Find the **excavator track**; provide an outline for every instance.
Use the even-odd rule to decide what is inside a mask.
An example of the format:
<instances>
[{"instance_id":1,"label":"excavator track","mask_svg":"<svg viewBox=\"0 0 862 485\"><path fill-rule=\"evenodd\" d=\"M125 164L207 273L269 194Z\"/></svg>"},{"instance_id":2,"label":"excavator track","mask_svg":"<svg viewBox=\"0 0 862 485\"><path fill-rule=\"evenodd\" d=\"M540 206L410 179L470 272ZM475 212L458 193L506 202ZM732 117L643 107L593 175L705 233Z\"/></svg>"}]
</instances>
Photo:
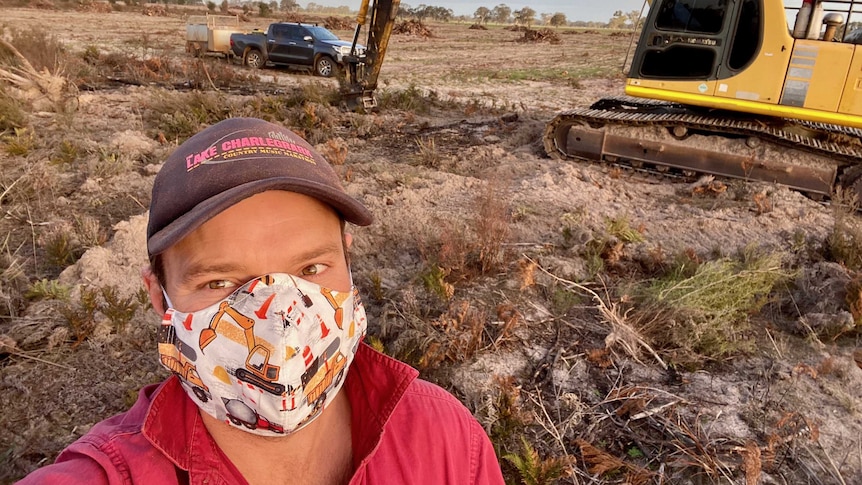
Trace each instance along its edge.
<instances>
[{"instance_id":1,"label":"excavator track","mask_svg":"<svg viewBox=\"0 0 862 485\"><path fill-rule=\"evenodd\" d=\"M544 142L547 155L557 158L574 158L640 167L647 164L662 172L676 169L687 175L710 174L728 177L777 183L811 194L831 195L838 184L862 192L862 130L826 124L778 119L742 117L738 114L712 111L699 111L674 103L623 96L599 100L587 109L577 109L558 114L546 127Z\"/></svg>"}]
</instances>

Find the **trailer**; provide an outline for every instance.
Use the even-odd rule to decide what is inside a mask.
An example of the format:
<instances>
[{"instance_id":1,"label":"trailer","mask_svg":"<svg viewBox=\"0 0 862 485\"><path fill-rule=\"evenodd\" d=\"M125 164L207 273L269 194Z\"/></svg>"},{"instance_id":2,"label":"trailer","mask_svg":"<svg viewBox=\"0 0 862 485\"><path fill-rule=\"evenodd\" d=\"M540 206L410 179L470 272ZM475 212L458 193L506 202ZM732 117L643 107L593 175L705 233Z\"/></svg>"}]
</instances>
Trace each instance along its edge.
<instances>
[{"instance_id":1,"label":"trailer","mask_svg":"<svg viewBox=\"0 0 862 485\"><path fill-rule=\"evenodd\" d=\"M241 33L245 31L239 27L239 16L213 15L208 14L204 16L189 16L186 25L186 51L197 57L206 54L211 54L231 56L230 36L233 33Z\"/></svg>"}]
</instances>

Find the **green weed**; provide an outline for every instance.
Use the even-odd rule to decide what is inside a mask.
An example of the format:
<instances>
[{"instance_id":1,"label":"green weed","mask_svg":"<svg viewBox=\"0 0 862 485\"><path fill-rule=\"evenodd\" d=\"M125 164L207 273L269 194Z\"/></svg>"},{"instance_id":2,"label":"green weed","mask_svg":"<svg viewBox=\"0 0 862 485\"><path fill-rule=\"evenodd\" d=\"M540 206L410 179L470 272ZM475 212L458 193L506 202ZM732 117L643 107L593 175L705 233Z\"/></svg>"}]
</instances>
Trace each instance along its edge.
<instances>
[{"instance_id":1,"label":"green weed","mask_svg":"<svg viewBox=\"0 0 862 485\"><path fill-rule=\"evenodd\" d=\"M571 459L564 457L554 457L542 459L534 448L524 436L521 436L522 450L520 454L516 454L510 453L503 456L504 459L513 464L520 474L521 480L524 485L547 485L557 483L557 480L564 478L570 475L571 471Z\"/></svg>"},{"instance_id":2,"label":"green weed","mask_svg":"<svg viewBox=\"0 0 862 485\"><path fill-rule=\"evenodd\" d=\"M60 268L64 268L76 262L83 255L84 250L77 241L75 235L63 228L59 228L50 232L43 238L42 246L45 252L47 263L52 266Z\"/></svg>"},{"instance_id":3,"label":"green weed","mask_svg":"<svg viewBox=\"0 0 862 485\"><path fill-rule=\"evenodd\" d=\"M372 271L369 276L369 279L371 283L371 289L370 294L371 298L377 301L382 301L385 296L385 291L383 287L382 280L380 273L376 271Z\"/></svg>"},{"instance_id":4,"label":"green weed","mask_svg":"<svg viewBox=\"0 0 862 485\"><path fill-rule=\"evenodd\" d=\"M60 312L67 322L75 340L72 344L73 348L81 344L92 334L95 329L96 324L95 315L98 309L98 293L96 289L92 288L82 288L78 302L73 302L68 305L61 307Z\"/></svg>"},{"instance_id":5,"label":"green weed","mask_svg":"<svg viewBox=\"0 0 862 485\"><path fill-rule=\"evenodd\" d=\"M782 268L780 253L760 253L747 249L737 259L726 258L700 263L692 273L690 265L675 265L667 274L644 285L639 291L638 306L634 318L640 330L656 347L671 350L681 355L697 356L713 359L725 357L750 348L752 343L748 334L750 316L756 314L767 301L774 287L792 277L791 273Z\"/></svg>"},{"instance_id":6,"label":"green weed","mask_svg":"<svg viewBox=\"0 0 862 485\"><path fill-rule=\"evenodd\" d=\"M70 294L71 286L63 284L56 280L43 279L33 282L25 294L25 298L32 300L55 300L68 301Z\"/></svg>"},{"instance_id":7,"label":"green weed","mask_svg":"<svg viewBox=\"0 0 862 485\"><path fill-rule=\"evenodd\" d=\"M631 228L629 220L625 216L610 218L605 219L608 233L625 243L630 243L643 242L644 238L642 232L636 229Z\"/></svg>"},{"instance_id":8,"label":"green weed","mask_svg":"<svg viewBox=\"0 0 862 485\"><path fill-rule=\"evenodd\" d=\"M109 286L101 288L101 295L105 303L99 307L100 310L112 323L117 332L122 332L134 316L139 306L134 295L122 299L117 293L116 288Z\"/></svg>"},{"instance_id":9,"label":"green weed","mask_svg":"<svg viewBox=\"0 0 862 485\"><path fill-rule=\"evenodd\" d=\"M64 140L58 146L52 161L57 164L73 164L77 159L80 152L80 148L74 141Z\"/></svg>"},{"instance_id":10,"label":"green weed","mask_svg":"<svg viewBox=\"0 0 862 485\"><path fill-rule=\"evenodd\" d=\"M435 264L431 264L421 275L421 279L426 289L433 294L437 296L442 300L446 301L452 298L454 294L454 286L446 281L446 277L449 275L449 271L442 268Z\"/></svg>"},{"instance_id":11,"label":"green weed","mask_svg":"<svg viewBox=\"0 0 862 485\"><path fill-rule=\"evenodd\" d=\"M113 149L102 146L100 146L96 157L88 162L88 169L89 175L96 178L108 178L124 174L129 172L134 168L135 161L128 156Z\"/></svg>"},{"instance_id":12,"label":"green weed","mask_svg":"<svg viewBox=\"0 0 862 485\"><path fill-rule=\"evenodd\" d=\"M13 135L7 135L2 137L7 153L14 156L26 156L35 148L36 144L34 134L29 130L25 128L13 128Z\"/></svg>"}]
</instances>

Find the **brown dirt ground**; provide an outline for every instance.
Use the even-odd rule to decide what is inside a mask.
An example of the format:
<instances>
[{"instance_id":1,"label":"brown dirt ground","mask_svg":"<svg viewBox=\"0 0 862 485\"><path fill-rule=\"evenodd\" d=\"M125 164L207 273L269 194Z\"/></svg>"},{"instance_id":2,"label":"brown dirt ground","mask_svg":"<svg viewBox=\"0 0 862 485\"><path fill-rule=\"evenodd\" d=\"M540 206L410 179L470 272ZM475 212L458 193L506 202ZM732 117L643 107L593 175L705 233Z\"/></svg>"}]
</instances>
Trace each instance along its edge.
<instances>
[{"instance_id":1,"label":"brown dirt ground","mask_svg":"<svg viewBox=\"0 0 862 485\"><path fill-rule=\"evenodd\" d=\"M431 108L358 115L318 106L318 118L328 120L323 134L313 130L324 153L334 145L348 148L341 170L347 189L367 204L378 220L372 227L355 229L354 273L374 322L371 332L391 353L423 368L423 375L449 388L470 407L495 438L501 454L520 452L517 436L526 436L543 456L571 456L571 476L562 483L618 483L641 476L645 483L751 483L758 474L762 483L862 483L862 370L853 361L859 332L819 340L799 333L799 318L837 320L849 314L842 292L855 274L821 256L835 217L829 207L777 186L728 182L729 190L719 197L694 197L690 184L545 157L540 146L544 124L555 113L622 91L620 68L630 41L600 33L562 34L560 45L516 42L523 34L500 29L470 30L467 25L432 25L433 38L393 37L381 77L381 93L418 89ZM144 115L165 87L113 85L79 93L78 109L71 115L31 114L30 123L38 147L24 158L0 151L3 188L19 177L31 190L17 197L1 198L6 257L17 261L28 282L51 277L73 286L72 302L87 288L114 287L119 295L136 298L139 268L145 264L144 235L151 179L174 142L160 143L153 123ZM86 340L76 345L61 299L30 301L0 323L5 349L0 355L0 482L7 483L44 464L95 423L130 406L139 387L167 376L157 362L154 341L158 317L141 304L134 319L123 328L97 312ZM588 284L609 302L621 303L620 283L657 254L730 255L751 246L782 253L795 275L785 292L753 319L754 349L715 363L665 370L645 350L630 356L613 345L604 350L612 328L589 295L566 293L564 280ZM135 12L102 14L4 8L1 22L19 29L48 25L75 52L94 44L101 50L184 59L184 12L154 18ZM474 234L483 200L502 204L510 231L499 245L504 259L491 274L452 276L453 298L440 299L423 284L434 242L457 246L457 234ZM627 219L644 240L626 245L621 266L595 273L585 250L614 217ZM84 220L95 220L101 236L72 266L47 261L45 241L55 232L72 227L81 235ZM336 82L270 68L257 74L287 93L307 84L332 88ZM61 140L73 140L83 148L79 173L50 162ZM104 161L106 154L118 154L130 167L120 173L98 173L85 164ZM477 345L455 346L473 318L481 323ZM227 99L250 107L264 95L225 94ZM601 461L618 464L603 474L592 467ZM503 469L514 484L517 474L506 460ZM448 348L447 354L421 353L422 348ZM266 26L264 19L247 28Z\"/></svg>"}]
</instances>

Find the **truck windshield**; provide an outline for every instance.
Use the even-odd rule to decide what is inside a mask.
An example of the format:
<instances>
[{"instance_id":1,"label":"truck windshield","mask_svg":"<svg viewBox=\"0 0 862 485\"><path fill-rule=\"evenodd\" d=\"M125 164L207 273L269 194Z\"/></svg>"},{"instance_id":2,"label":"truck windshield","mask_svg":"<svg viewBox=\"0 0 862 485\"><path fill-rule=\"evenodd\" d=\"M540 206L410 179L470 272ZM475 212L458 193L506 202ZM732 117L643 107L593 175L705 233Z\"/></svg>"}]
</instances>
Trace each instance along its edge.
<instances>
[{"instance_id":1,"label":"truck windshield","mask_svg":"<svg viewBox=\"0 0 862 485\"><path fill-rule=\"evenodd\" d=\"M340 40L337 36L325 28L317 26L313 27L307 27L310 32L311 32L312 36L319 40L325 40L323 41L332 40Z\"/></svg>"}]
</instances>

